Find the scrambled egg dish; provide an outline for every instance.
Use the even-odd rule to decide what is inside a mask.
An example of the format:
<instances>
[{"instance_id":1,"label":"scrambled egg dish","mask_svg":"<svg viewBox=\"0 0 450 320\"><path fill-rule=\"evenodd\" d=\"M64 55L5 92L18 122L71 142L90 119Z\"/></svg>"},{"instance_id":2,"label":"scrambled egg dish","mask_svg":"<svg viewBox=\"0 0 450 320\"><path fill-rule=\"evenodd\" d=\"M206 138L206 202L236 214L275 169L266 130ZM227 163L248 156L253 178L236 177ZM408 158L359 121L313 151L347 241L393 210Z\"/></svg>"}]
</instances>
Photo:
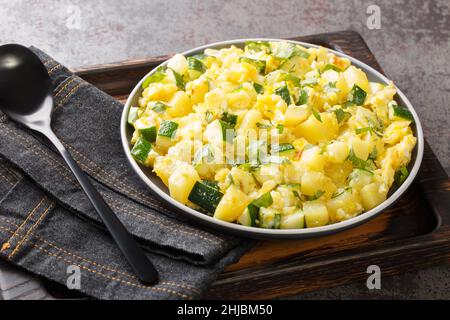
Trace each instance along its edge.
<instances>
[{"instance_id":1,"label":"scrambled egg dish","mask_svg":"<svg viewBox=\"0 0 450 320\"><path fill-rule=\"evenodd\" d=\"M130 109L128 121L135 129L132 139L132 155L137 162L150 167L169 189L171 197L180 202L222 220L255 227L288 229L319 227L351 218L375 207L384 201L393 183L401 184L409 174L407 168L416 140L411 129L413 115L394 101L396 90L393 84L386 85L369 81L365 73L346 59L329 52L324 48L307 48L288 42L247 42L243 50L234 46L219 50L207 49L201 54L189 57L178 54L145 79L138 105Z\"/></svg>"}]
</instances>

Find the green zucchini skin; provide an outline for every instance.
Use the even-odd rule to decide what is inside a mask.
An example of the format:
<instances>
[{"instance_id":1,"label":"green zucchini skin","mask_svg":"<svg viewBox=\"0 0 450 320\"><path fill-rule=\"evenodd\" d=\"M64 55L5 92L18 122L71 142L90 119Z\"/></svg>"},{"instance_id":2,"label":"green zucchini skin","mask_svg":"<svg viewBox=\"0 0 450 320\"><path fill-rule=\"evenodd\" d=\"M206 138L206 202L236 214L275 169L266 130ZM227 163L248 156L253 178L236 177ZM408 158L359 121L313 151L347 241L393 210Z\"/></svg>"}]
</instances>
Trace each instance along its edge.
<instances>
[{"instance_id":1,"label":"green zucchini skin","mask_svg":"<svg viewBox=\"0 0 450 320\"><path fill-rule=\"evenodd\" d=\"M140 129L138 130L140 135L141 136L146 140L150 142L154 142L156 141L157 131L156 126L149 126L151 127Z\"/></svg>"},{"instance_id":2,"label":"green zucchini skin","mask_svg":"<svg viewBox=\"0 0 450 320\"><path fill-rule=\"evenodd\" d=\"M188 200L202 208L210 213L215 213L216 208L224 194L217 189L205 183L201 182L196 182L188 198Z\"/></svg>"},{"instance_id":3,"label":"green zucchini skin","mask_svg":"<svg viewBox=\"0 0 450 320\"><path fill-rule=\"evenodd\" d=\"M134 124L138 118L138 112L139 108L137 107L131 107L128 114L128 118L127 120L129 124L134 126Z\"/></svg>"},{"instance_id":4,"label":"green zucchini skin","mask_svg":"<svg viewBox=\"0 0 450 320\"><path fill-rule=\"evenodd\" d=\"M139 163L144 164L148 156L152 149L153 148L151 143L145 139L141 137L140 137L132 148L131 153L134 159L139 162Z\"/></svg>"},{"instance_id":5,"label":"green zucchini skin","mask_svg":"<svg viewBox=\"0 0 450 320\"><path fill-rule=\"evenodd\" d=\"M395 116L414 122L414 118L411 112L405 108L402 107L397 105L392 105L392 106L394 113Z\"/></svg>"},{"instance_id":6,"label":"green zucchini skin","mask_svg":"<svg viewBox=\"0 0 450 320\"><path fill-rule=\"evenodd\" d=\"M159 136L167 137L169 138L173 138L175 135L178 128L178 124L176 122L170 121L163 121L160 126L158 133Z\"/></svg>"}]
</instances>

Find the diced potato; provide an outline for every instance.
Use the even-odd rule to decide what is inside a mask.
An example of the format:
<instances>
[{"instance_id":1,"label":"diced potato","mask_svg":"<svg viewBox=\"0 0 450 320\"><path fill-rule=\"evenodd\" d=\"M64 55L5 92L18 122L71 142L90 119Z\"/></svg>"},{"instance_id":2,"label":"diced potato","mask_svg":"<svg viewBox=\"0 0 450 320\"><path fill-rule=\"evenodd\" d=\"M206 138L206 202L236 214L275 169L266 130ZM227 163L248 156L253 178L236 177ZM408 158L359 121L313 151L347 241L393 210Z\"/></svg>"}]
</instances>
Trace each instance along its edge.
<instances>
[{"instance_id":1,"label":"diced potato","mask_svg":"<svg viewBox=\"0 0 450 320\"><path fill-rule=\"evenodd\" d=\"M323 170L325 163L325 159L319 147L311 147L303 151L300 160L300 164L306 168L313 171L323 171Z\"/></svg>"},{"instance_id":2,"label":"diced potato","mask_svg":"<svg viewBox=\"0 0 450 320\"><path fill-rule=\"evenodd\" d=\"M340 186L346 184L348 176L349 176L353 169L353 167L351 163L347 161L346 162L339 164L333 163L329 163L324 167L324 171L327 176L330 177L335 185Z\"/></svg>"},{"instance_id":3,"label":"diced potato","mask_svg":"<svg viewBox=\"0 0 450 320\"><path fill-rule=\"evenodd\" d=\"M305 121L296 127L294 132L297 137L304 137L311 143L315 144L321 142L332 140L337 136L339 128L336 117L331 113L320 113L321 121L317 119L312 115Z\"/></svg>"},{"instance_id":4,"label":"diced potato","mask_svg":"<svg viewBox=\"0 0 450 320\"><path fill-rule=\"evenodd\" d=\"M184 56L180 54L176 54L175 56L171 58L168 62L167 67L173 70L182 75L185 74L188 68L188 65L187 60Z\"/></svg>"},{"instance_id":5,"label":"diced potato","mask_svg":"<svg viewBox=\"0 0 450 320\"><path fill-rule=\"evenodd\" d=\"M296 126L308 118L311 113L307 105L300 106L290 105L287 109L285 115L284 125L288 127L294 127Z\"/></svg>"},{"instance_id":6,"label":"diced potato","mask_svg":"<svg viewBox=\"0 0 450 320\"><path fill-rule=\"evenodd\" d=\"M330 178L326 176L321 172L307 172L302 176L301 185L301 193L310 196L314 196L320 192L325 192L325 196L330 196L336 191L336 187L333 183Z\"/></svg>"},{"instance_id":7,"label":"diced potato","mask_svg":"<svg viewBox=\"0 0 450 320\"><path fill-rule=\"evenodd\" d=\"M352 88L355 84L357 85L367 93L370 89L368 80L366 74L360 69L353 66L351 66L344 71L344 76L350 88Z\"/></svg>"},{"instance_id":8,"label":"diced potato","mask_svg":"<svg viewBox=\"0 0 450 320\"><path fill-rule=\"evenodd\" d=\"M165 102L169 101L178 89L175 84L153 83L146 88L143 92L143 96L139 99L139 106L143 107L147 107L148 102L153 101L160 101Z\"/></svg>"},{"instance_id":9,"label":"diced potato","mask_svg":"<svg viewBox=\"0 0 450 320\"><path fill-rule=\"evenodd\" d=\"M169 178L176 169L177 167L180 163L178 160L171 157L165 157L161 156L156 158L154 164L154 168L153 170L162 181L167 187L169 184Z\"/></svg>"},{"instance_id":10,"label":"diced potato","mask_svg":"<svg viewBox=\"0 0 450 320\"><path fill-rule=\"evenodd\" d=\"M376 207L384 201L385 201L387 196L388 188L382 184L374 182L363 187L360 193L362 198L362 202L365 210L369 210Z\"/></svg>"},{"instance_id":11,"label":"diced potato","mask_svg":"<svg viewBox=\"0 0 450 320\"><path fill-rule=\"evenodd\" d=\"M326 149L326 157L327 161L334 163L344 163L347 158L349 153L349 149L347 144L343 142L337 141L335 141L327 146Z\"/></svg>"},{"instance_id":12,"label":"diced potato","mask_svg":"<svg viewBox=\"0 0 450 320\"><path fill-rule=\"evenodd\" d=\"M255 130L256 128L256 124L262 120L262 114L258 110L252 109L245 114L245 115L240 125L239 130L239 131L244 132L247 130L251 129Z\"/></svg>"},{"instance_id":13,"label":"diced potato","mask_svg":"<svg viewBox=\"0 0 450 320\"><path fill-rule=\"evenodd\" d=\"M162 136L157 135L155 144L158 150L159 150L164 154L166 154L168 152L169 148L173 146L176 142L176 141L168 137Z\"/></svg>"},{"instance_id":14,"label":"diced potato","mask_svg":"<svg viewBox=\"0 0 450 320\"><path fill-rule=\"evenodd\" d=\"M235 221L243 212L248 205L252 200L244 193L236 187L232 185L227 190L225 194L222 198L217 207L214 214L214 217L221 220L231 222Z\"/></svg>"},{"instance_id":15,"label":"diced potato","mask_svg":"<svg viewBox=\"0 0 450 320\"><path fill-rule=\"evenodd\" d=\"M188 82L186 86L186 91L187 93L190 97L193 104L196 104L204 102L204 98L206 94L209 90L209 86L208 81L202 78L200 78L193 81Z\"/></svg>"},{"instance_id":16,"label":"diced potato","mask_svg":"<svg viewBox=\"0 0 450 320\"><path fill-rule=\"evenodd\" d=\"M247 194L248 194L254 190L255 190L256 186L256 182L252 174L249 172L242 170L237 167L233 167L230 172L231 175L235 186L239 187L241 191L242 191Z\"/></svg>"},{"instance_id":17,"label":"diced potato","mask_svg":"<svg viewBox=\"0 0 450 320\"><path fill-rule=\"evenodd\" d=\"M311 201L313 202L305 202L303 206L303 212L305 216L305 221L308 228L320 227L328 224L330 220L329 217L327 207L322 203Z\"/></svg>"},{"instance_id":18,"label":"diced potato","mask_svg":"<svg viewBox=\"0 0 450 320\"><path fill-rule=\"evenodd\" d=\"M183 91L180 91L175 93L171 100L168 102L169 108L167 109L167 113L172 117L182 117L192 112L192 103L188 95Z\"/></svg>"},{"instance_id":19,"label":"diced potato","mask_svg":"<svg viewBox=\"0 0 450 320\"><path fill-rule=\"evenodd\" d=\"M349 186L356 190L360 190L366 185L370 184L373 180L373 174L364 170L358 169L354 169L350 176L350 179Z\"/></svg>"},{"instance_id":20,"label":"diced potato","mask_svg":"<svg viewBox=\"0 0 450 320\"><path fill-rule=\"evenodd\" d=\"M331 199L327 202L328 213L331 221L333 222L337 222L352 218L358 214L363 210L359 197L357 193L350 190L340 191L343 193L336 197Z\"/></svg>"},{"instance_id":21,"label":"diced potato","mask_svg":"<svg viewBox=\"0 0 450 320\"><path fill-rule=\"evenodd\" d=\"M194 186L197 181L200 181L200 178L197 173L193 166L186 164L182 164L175 170L168 180L169 184L169 189L171 197L180 202L184 204L188 203L188 197Z\"/></svg>"},{"instance_id":22,"label":"diced potato","mask_svg":"<svg viewBox=\"0 0 450 320\"><path fill-rule=\"evenodd\" d=\"M363 160L367 160L370 152L368 143L362 140L358 137L353 137L350 142L354 153L358 158Z\"/></svg>"}]
</instances>

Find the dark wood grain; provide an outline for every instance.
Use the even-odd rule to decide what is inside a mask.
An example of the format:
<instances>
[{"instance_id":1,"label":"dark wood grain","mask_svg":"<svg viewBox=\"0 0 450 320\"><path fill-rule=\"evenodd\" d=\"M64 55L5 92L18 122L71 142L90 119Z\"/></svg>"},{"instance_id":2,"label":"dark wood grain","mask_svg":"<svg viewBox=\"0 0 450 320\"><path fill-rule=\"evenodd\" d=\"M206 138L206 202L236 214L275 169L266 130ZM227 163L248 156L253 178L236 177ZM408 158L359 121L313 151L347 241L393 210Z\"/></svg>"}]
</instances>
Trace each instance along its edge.
<instances>
[{"instance_id":1,"label":"dark wood grain","mask_svg":"<svg viewBox=\"0 0 450 320\"><path fill-rule=\"evenodd\" d=\"M428 144L426 142L423 163L415 182L397 203L374 219L358 227L322 238L305 240L263 241L242 257L239 262L228 267L206 294L205 298L244 298L251 299L280 297L338 285L367 278L366 270L369 265L375 264L381 267L384 276L450 262L450 180ZM109 64L74 70L80 76L123 102L137 82L153 68L172 55ZM346 53L366 63L381 72L383 71L364 41L358 33L351 31L339 32L293 38L296 40L318 44Z\"/></svg>"}]
</instances>

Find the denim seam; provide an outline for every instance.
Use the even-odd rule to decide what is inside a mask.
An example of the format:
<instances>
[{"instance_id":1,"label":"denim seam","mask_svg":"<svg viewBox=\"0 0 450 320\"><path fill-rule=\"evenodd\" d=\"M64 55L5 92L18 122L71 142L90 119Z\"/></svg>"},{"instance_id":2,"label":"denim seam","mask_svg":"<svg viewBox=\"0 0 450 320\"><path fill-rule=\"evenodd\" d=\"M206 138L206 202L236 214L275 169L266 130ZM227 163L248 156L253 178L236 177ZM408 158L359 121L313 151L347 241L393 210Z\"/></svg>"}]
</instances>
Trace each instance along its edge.
<instances>
[{"instance_id":1,"label":"denim seam","mask_svg":"<svg viewBox=\"0 0 450 320\"><path fill-rule=\"evenodd\" d=\"M34 153L39 157L41 156L48 161L46 162L53 168L61 174L63 178L78 188L79 187L75 180L73 180L66 175L71 173L67 168L62 165L55 159L51 159L49 155L42 150L35 146L30 145L32 146L28 146L30 151ZM23 142L18 141L19 144L26 146L25 143L26 140L18 133L5 126L4 128L6 129L14 135L22 140ZM174 231L179 231L179 226L175 226L170 230ZM202 237L197 230L193 233L199 237ZM130 206L122 202L121 202L125 206ZM37 154L38 151L41 155ZM64 169L67 173L63 172ZM220 244L218 245L223 247ZM115 200L118 201L120 200Z\"/></svg>"},{"instance_id":2,"label":"denim seam","mask_svg":"<svg viewBox=\"0 0 450 320\"><path fill-rule=\"evenodd\" d=\"M66 90L68 86L74 82L74 81L78 80L76 76L72 76L68 78L57 88L56 88L53 96L56 98L64 92L64 90Z\"/></svg>"},{"instance_id":3,"label":"denim seam","mask_svg":"<svg viewBox=\"0 0 450 320\"><path fill-rule=\"evenodd\" d=\"M122 271L114 269L113 267L107 265L101 264L79 255L66 250L66 249L60 247L54 243L36 234L35 233L34 238L61 252L65 253L66 255L71 256L94 266L113 272L117 273L130 278L134 280L137 279L135 275ZM193 287L187 284L163 281L159 284L170 285L180 287L184 289L192 291L194 293L200 294L200 291ZM4 217L0 216L0 218L11 225L17 226L19 225Z\"/></svg>"},{"instance_id":4,"label":"denim seam","mask_svg":"<svg viewBox=\"0 0 450 320\"><path fill-rule=\"evenodd\" d=\"M35 222L28 230L21 240L18 243L14 249L10 254L8 257L9 260L12 260L13 256L17 253L26 240L32 235L34 231L41 223L51 210L55 207L55 203L51 200L49 204L47 207L40 216Z\"/></svg>"},{"instance_id":5,"label":"denim seam","mask_svg":"<svg viewBox=\"0 0 450 320\"><path fill-rule=\"evenodd\" d=\"M20 230L26 225L29 219L33 216L35 212L37 212L46 198L45 194L36 205L27 213L26 217L23 221L21 225L17 228L13 234L5 243L10 243L17 234L18 236Z\"/></svg>"},{"instance_id":6,"label":"denim seam","mask_svg":"<svg viewBox=\"0 0 450 320\"><path fill-rule=\"evenodd\" d=\"M150 287L130 282L126 280L117 277L109 276L98 271L87 267L82 265L77 264L61 256L59 256L45 249L30 241L28 241L31 246L46 254L51 257L61 260L70 265L74 265L91 273L98 275L107 279L115 281L126 285L144 289L155 291L166 292L172 295L179 296L183 298L192 300L193 298L192 296L186 295L178 291L165 288ZM4 230L8 232L12 233L12 230L0 224L0 229Z\"/></svg>"}]
</instances>

